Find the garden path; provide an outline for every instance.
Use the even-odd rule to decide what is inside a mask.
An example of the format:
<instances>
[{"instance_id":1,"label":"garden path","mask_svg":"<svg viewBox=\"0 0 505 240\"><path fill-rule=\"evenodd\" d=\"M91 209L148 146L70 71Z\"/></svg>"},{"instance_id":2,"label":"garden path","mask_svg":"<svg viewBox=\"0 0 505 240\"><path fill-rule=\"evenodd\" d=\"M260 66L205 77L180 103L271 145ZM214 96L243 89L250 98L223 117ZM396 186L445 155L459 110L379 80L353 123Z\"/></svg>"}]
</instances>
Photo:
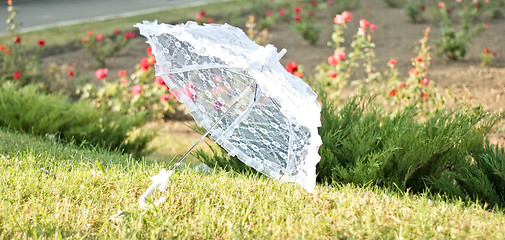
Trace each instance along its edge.
<instances>
[{"instance_id":1,"label":"garden path","mask_svg":"<svg viewBox=\"0 0 505 240\"><path fill-rule=\"evenodd\" d=\"M202 5L211 2L215 2L219 0L146 0L144 1L132 0L34 0L16 0L15 5L19 10L16 16L16 21L23 24L17 29L19 33L42 29L49 27L75 24L85 22L109 19L119 17L130 16L176 8ZM0 3L0 19L6 19L9 14L6 10L7 4L5 0ZM0 34L6 33L7 25L4 21L0 21Z\"/></svg>"}]
</instances>

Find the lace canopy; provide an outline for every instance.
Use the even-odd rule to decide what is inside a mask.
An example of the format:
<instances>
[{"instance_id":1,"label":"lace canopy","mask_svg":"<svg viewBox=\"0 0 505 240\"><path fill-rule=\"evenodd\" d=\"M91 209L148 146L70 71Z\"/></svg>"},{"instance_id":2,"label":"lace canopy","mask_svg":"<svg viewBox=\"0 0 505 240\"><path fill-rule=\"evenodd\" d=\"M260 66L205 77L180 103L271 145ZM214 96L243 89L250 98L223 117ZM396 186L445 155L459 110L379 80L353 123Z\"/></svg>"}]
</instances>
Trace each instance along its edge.
<instances>
[{"instance_id":1,"label":"lace canopy","mask_svg":"<svg viewBox=\"0 0 505 240\"><path fill-rule=\"evenodd\" d=\"M140 29L140 33L146 37L156 59L155 67L157 76L161 76L175 97L185 105L197 123L208 130L237 101L235 106L210 133L212 138L232 156L237 156L241 161L268 176L283 181L297 183L310 192L314 190L316 174L316 165L319 161L318 149L322 142L318 133L321 107L317 101L317 95L305 82L286 71L279 61L276 48L272 45L260 46L249 39L241 29L227 25L209 24L201 25L191 22L179 25L158 24L157 22L146 22L135 25Z\"/></svg>"}]
</instances>

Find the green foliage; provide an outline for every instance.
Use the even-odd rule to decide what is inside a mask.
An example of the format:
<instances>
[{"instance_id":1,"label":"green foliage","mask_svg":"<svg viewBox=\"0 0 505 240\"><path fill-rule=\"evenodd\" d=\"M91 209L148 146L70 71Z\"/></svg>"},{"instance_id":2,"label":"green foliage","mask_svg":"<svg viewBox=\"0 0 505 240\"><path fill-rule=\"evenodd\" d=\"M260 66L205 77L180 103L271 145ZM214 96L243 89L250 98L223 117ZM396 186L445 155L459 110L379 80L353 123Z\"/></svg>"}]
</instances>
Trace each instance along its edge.
<instances>
[{"instance_id":1,"label":"green foliage","mask_svg":"<svg viewBox=\"0 0 505 240\"><path fill-rule=\"evenodd\" d=\"M488 4L482 3L482 1L479 1L478 4L479 7L484 7L485 11L488 12L491 17L494 18L498 19L499 18L503 18L505 15L505 0L490 0Z\"/></svg>"},{"instance_id":2,"label":"green foliage","mask_svg":"<svg viewBox=\"0 0 505 240\"><path fill-rule=\"evenodd\" d=\"M136 66L136 71L128 77L127 71L123 70L118 73L120 79L110 81L108 69L98 69L96 75L101 82L100 86L90 82L79 88L77 92L81 98L93 102L93 105L108 112L109 111L121 113L126 115L143 113L150 119L161 119L168 114L175 113L177 108L180 104L176 98L170 93L167 86L161 76L156 77L154 67L155 57L151 54L150 47L147 48L148 56L143 58Z\"/></svg>"},{"instance_id":3,"label":"green foliage","mask_svg":"<svg viewBox=\"0 0 505 240\"><path fill-rule=\"evenodd\" d=\"M315 18L314 11L316 11L315 6L309 5L295 6L293 9L294 13L292 25L294 30L301 35L304 40L308 41L311 45L315 45L319 38L320 30L321 32L320 26L317 25L317 19Z\"/></svg>"},{"instance_id":4,"label":"green foliage","mask_svg":"<svg viewBox=\"0 0 505 240\"><path fill-rule=\"evenodd\" d=\"M385 3L390 7L401 7L405 5L406 4L406 0L384 0Z\"/></svg>"},{"instance_id":5,"label":"green foliage","mask_svg":"<svg viewBox=\"0 0 505 240\"><path fill-rule=\"evenodd\" d=\"M397 113L390 113L380 110L372 100L367 100L364 95L354 97L339 109L335 103L328 100L323 95L322 117L322 126L319 130L323 143L320 149L321 160L318 166L318 178L322 181L377 185L405 191L422 192L428 189L458 197L481 200L493 205L500 203L497 199L504 198L503 192L494 190L490 177L503 170L494 166L493 171L484 171L484 165L479 163L479 157L487 160L486 165L501 166L505 157L502 150L489 151L484 148L485 136L501 116L484 112L481 108L450 110L441 110L428 117L420 118L418 108L411 107Z\"/></svg>"},{"instance_id":6,"label":"green foliage","mask_svg":"<svg viewBox=\"0 0 505 240\"><path fill-rule=\"evenodd\" d=\"M504 149L497 146L492 146L486 143L484 147L473 151L465 162L457 162L458 165L451 171L446 172L438 178L432 177L427 178L427 182L432 186L430 190L444 193L450 195L454 195L464 199L469 196L493 207L494 206L505 207L505 154ZM446 184L454 181L456 184Z\"/></svg>"},{"instance_id":7,"label":"green foliage","mask_svg":"<svg viewBox=\"0 0 505 240\"><path fill-rule=\"evenodd\" d=\"M477 24L478 15L479 15L478 9L474 7L470 1L466 1L465 4L459 12L459 16L460 22L459 27L456 31L456 29L445 5L440 5L439 12L442 18L440 30L440 34L441 40L436 44L439 49L439 54L443 54L452 60L458 60L465 57L468 49L471 45L473 38L481 34L484 29L483 24Z\"/></svg>"},{"instance_id":8,"label":"green foliage","mask_svg":"<svg viewBox=\"0 0 505 240\"><path fill-rule=\"evenodd\" d=\"M39 80L42 76L40 54L42 50L42 46L32 50L28 50L25 46L23 39L19 36L11 34L11 42L1 45L0 49L2 52L2 66L0 70L0 81L12 80L13 79L24 84L40 81Z\"/></svg>"},{"instance_id":9,"label":"green foliage","mask_svg":"<svg viewBox=\"0 0 505 240\"><path fill-rule=\"evenodd\" d=\"M485 48L483 52L480 55L481 62L481 66L496 66L496 62L495 62L497 54L496 52L490 52L489 48Z\"/></svg>"},{"instance_id":10,"label":"green foliage","mask_svg":"<svg viewBox=\"0 0 505 240\"><path fill-rule=\"evenodd\" d=\"M226 171L231 171L244 174L257 173L256 170L248 166L242 162L235 156L229 156L227 152L221 147L215 145L207 144L210 152L205 151L201 149L194 150L192 154L193 156L205 164L212 168L215 168Z\"/></svg>"},{"instance_id":11,"label":"green foliage","mask_svg":"<svg viewBox=\"0 0 505 240\"><path fill-rule=\"evenodd\" d=\"M124 116L117 113L97 109L88 101L82 101L72 102L68 97L58 94L45 95L35 85L27 85L21 88L14 84L9 82L0 86L0 126L5 126L20 131L38 135L51 135L67 142L73 141L78 144L89 144L110 149L119 149L132 153L139 153L145 150L147 143L153 138L152 134L143 133L133 136L133 131L144 123L145 114L133 114L129 116Z\"/></svg>"},{"instance_id":12,"label":"green foliage","mask_svg":"<svg viewBox=\"0 0 505 240\"><path fill-rule=\"evenodd\" d=\"M99 34L95 36L93 32L91 31L88 32L88 36L82 39L82 45L84 49L88 52L99 65L101 67L106 67L106 60L114 54L118 52L128 44L130 38L134 37L135 33L131 32L127 32L123 34L118 30L115 30L114 34L110 36L104 37L103 35Z\"/></svg>"},{"instance_id":13,"label":"green foliage","mask_svg":"<svg viewBox=\"0 0 505 240\"><path fill-rule=\"evenodd\" d=\"M424 0L408 0L405 7L405 11L407 16L414 22L421 22L423 19L423 13L426 9L425 2Z\"/></svg>"},{"instance_id":14,"label":"green foliage","mask_svg":"<svg viewBox=\"0 0 505 240\"><path fill-rule=\"evenodd\" d=\"M295 21L293 24L295 31L299 33L302 37L304 39L310 43L311 45L315 45L317 42L319 38L320 31L320 27L317 26L316 21L310 20L306 19L308 20L301 20L297 22Z\"/></svg>"}]
</instances>

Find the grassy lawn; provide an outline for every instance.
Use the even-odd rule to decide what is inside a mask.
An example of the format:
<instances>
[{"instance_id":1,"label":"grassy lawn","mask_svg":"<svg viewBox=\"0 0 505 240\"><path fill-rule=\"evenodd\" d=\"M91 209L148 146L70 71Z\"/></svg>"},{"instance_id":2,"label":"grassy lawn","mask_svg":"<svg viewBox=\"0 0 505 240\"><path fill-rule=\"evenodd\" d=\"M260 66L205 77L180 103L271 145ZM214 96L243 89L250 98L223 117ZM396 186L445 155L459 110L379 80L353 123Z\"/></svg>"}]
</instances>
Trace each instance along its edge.
<instances>
[{"instance_id":1,"label":"grassy lawn","mask_svg":"<svg viewBox=\"0 0 505 240\"><path fill-rule=\"evenodd\" d=\"M232 0L223 2L213 3L201 6L167 10L151 13L134 16L116 18L102 21L84 23L66 26L56 27L19 34L22 38L24 43L28 46L36 47L38 39L44 39L47 46L63 45L74 42L78 42L87 35L88 31L91 30L96 34L112 35L115 29L120 29L126 31L132 31L137 29L133 25L144 20L149 21L157 20L164 23L181 23L194 19L196 14L201 10L205 10L208 16L213 17L215 21L225 17L232 19L233 16L240 16L243 11L251 8L253 2L241 0ZM0 36L0 43L12 41L12 36L8 35ZM235 24L244 24L240 20Z\"/></svg>"},{"instance_id":2,"label":"grassy lawn","mask_svg":"<svg viewBox=\"0 0 505 240\"><path fill-rule=\"evenodd\" d=\"M165 194L167 202L159 207L148 210L139 209L137 205L138 198L150 183L149 176L156 175L162 166L142 160L133 160L124 155L60 144L48 138L37 138L0 129L0 238L59 238L63 237L82 238L216 238L283 239L310 238L436 238L440 239L457 238L505 238L505 232L501 231L505 223L504 212L488 211L475 204L444 200L436 197L403 195L375 188L360 188L349 185L339 186L318 186L312 195L295 185L282 183L260 176L247 176L221 172L209 175L199 174L189 170L178 171L171 179L172 183ZM118 221L108 219L120 209L129 213Z\"/></svg>"}]
</instances>

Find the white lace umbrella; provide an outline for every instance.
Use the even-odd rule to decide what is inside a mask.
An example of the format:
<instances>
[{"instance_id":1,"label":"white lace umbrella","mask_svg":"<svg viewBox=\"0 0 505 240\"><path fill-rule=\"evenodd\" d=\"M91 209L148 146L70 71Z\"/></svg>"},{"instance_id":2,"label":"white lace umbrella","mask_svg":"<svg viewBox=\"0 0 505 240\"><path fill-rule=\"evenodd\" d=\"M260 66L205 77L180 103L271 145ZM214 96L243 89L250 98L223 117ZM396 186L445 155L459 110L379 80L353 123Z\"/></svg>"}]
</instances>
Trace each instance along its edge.
<instances>
[{"instance_id":1,"label":"white lace umbrella","mask_svg":"<svg viewBox=\"0 0 505 240\"><path fill-rule=\"evenodd\" d=\"M317 101L317 95L304 81L286 71L279 61L280 56L273 45L260 46L249 39L241 29L228 25L209 24L199 25L194 22L178 25L173 25L146 22L136 25L140 30L140 34L145 36L157 61L155 65L156 75L162 77L172 93L184 104L197 123L208 130L212 138L232 156L237 156L241 161L267 176L284 181L297 183L310 192L315 188L316 165L319 161L318 149L322 142L318 133L321 107Z\"/></svg>"}]
</instances>

